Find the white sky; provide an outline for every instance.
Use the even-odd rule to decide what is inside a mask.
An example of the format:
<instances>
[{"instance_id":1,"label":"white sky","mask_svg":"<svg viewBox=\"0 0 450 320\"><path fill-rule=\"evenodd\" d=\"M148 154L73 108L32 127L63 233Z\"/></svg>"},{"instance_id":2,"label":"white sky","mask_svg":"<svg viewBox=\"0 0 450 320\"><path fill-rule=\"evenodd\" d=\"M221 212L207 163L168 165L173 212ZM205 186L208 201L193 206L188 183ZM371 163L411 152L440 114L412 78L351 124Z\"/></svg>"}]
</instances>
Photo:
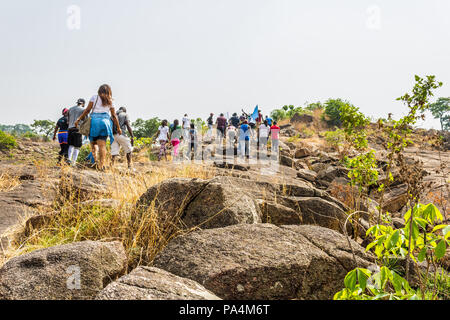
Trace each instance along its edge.
<instances>
[{"instance_id":1,"label":"white sky","mask_svg":"<svg viewBox=\"0 0 450 320\"><path fill-rule=\"evenodd\" d=\"M435 96L450 96L450 0L315 0L132 0L128 1L108 0L0 0L0 91L2 102L1 124L30 123L35 119L57 119L63 107L71 107L80 96L88 100L104 82L111 85L117 106L126 105L132 120L157 116L171 121L184 115L206 118L210 112L237 112L244 108L251 112L257 103L265 114L285 104L301 105L306 102L336 98L348 99L366 114L375 117L385 116L391 111L396 119L406 112L406 107L394 99L412 89L415 74L423 75L434 74L444 85ZM72 16L66 12L72 4L81 9L79 30L67 28L67 20ZM439 128L439 121L429 118L423 126Z\"/></svg>"}]
</instances>

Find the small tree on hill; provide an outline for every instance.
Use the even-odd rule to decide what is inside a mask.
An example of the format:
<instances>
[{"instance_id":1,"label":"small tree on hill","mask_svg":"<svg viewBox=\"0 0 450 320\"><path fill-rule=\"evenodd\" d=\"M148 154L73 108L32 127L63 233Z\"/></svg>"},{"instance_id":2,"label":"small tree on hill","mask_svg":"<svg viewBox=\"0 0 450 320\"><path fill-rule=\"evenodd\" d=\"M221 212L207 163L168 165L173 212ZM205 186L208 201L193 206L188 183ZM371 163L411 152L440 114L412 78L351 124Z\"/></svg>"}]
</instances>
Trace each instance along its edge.
<instances>
[{"instance_id":1,"label":"small tree on hill","mask_svg":"<svg viewBox=\"0 0 450 320\"><path fill-rule=\"evenodd\" d=\"M159 125L160 125L161 121L159 118L155 117L150 119L146 120L139 118L132 124L134 136L139 139L140 138L150 138L157 133Z\"/></svg>"},{"instance_id":2,"label":"small tree on hill","mask_svg":"<svg viewBox=\"0 0 450 320\"><path fill-rule=\"evenodd\" d=\"M430 105L429 109L434 117L435 118L440 120L441 128L441 130L450 130L450 97L446 98L441 97L434 103Z\"/></svg>"},{"instance_id":3,"label":"small tree on hill","mask_svg":"<svg viewBox=\"0 0 450 320\"><path fill-rule=\"evenodd\" d=\"M31 126L33 130L36 134L39 134L49 138L53 131L55 127L55 123L53 121L49 120L34 120L34 122Z\"/></svg>"}]
</instances>

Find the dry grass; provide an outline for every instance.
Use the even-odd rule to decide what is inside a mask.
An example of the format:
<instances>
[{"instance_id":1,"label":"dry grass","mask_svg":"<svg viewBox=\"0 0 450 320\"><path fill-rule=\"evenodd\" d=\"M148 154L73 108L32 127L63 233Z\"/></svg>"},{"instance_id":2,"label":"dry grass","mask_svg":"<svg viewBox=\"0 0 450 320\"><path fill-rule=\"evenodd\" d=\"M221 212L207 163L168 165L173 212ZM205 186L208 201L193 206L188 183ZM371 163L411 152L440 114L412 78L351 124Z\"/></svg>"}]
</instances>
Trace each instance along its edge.
<instances>
[{"instance_id":1,"label":"dry grass","mask_svg":"<svg viewBox=\"0 0 450 320\"><path fill-rule=\"evenodd\" d=\"M139 198L149 187L169 178L178 177L208 179L215 176L215 170L209 167L190 165L172 167L168 164L160 164L156 166L145 166L141 171L147 169L145 173L138 173L128 172L124 169L107 172L106 175L113 176L113 179L105 179L108 183L109 199L117 200L114 206L109 206L93 203L82 203L90 199L105 198L94 194L89 198L80 195L76 188L67 181L72 181L69 177L73 173L69 167L63 167L61 171L65 191L54 201L53 205L44 210L40 210L39 214L50 216L46 220L33 228L26 227L26 221L28 217L24 218L20 226L10 230L11 245L5 252L5 261L13 257L39 249L83 240L106 241L118 240L122 242L126 250L129 260L129 266L132 267L152 261L155 255L175 236L186 231L179 228L178 214L174 214L173 219L160 219L157 208L152 204L144 209L135 207L135 203Z\"/></svg>"},{"instance_id":2,"label":"dry grass","mask_svg":"<svg viewBox=\"0 0 450 320\"><path fill-rule=\"evenodd\" d=\"M17 176L13 176L7 173L2 173L0 176L0 192L6 192L14 190L16 187L20 185L20 181L18 177Z\"/></svg>"}]
</instances>

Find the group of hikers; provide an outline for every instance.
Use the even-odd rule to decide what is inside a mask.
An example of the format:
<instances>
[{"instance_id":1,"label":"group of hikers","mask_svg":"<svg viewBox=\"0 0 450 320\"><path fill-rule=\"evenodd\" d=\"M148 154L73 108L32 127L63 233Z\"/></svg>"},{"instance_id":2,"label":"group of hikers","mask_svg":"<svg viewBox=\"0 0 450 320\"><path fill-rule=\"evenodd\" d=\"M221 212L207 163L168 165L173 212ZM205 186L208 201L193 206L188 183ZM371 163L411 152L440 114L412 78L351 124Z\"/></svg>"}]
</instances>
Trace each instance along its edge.
<instances>
[{"instance_id":1,"label":"group of hikers","mask_svg":"<svg viewBox=\"0 0 450 320\"><path fill-rule=\"evenodd\" d=\"M112 91L110 85L104 84L98 90L97 94L93 95L85 108L85 99L78 99L75 106L63 109L61 118L57 121L54 132L53 141L57 136L60 146L59 161L64 159L69 165L76 166L81 146L89 140L91 152L88 157L91 161L91 165L99 170L105 170L107 151L107 139L110 139L111 160L113 165L122 148L126 155L128 167L132 167L132 154L134 143L134 136L126 107L121 107L116 111L112 96ZM261 110L257 107L251 115L244 112L239 117L236 112L228 120L222 112L215 120L212 112L206 121L208 126L206 139L212 140L214 124L216 126L216 139L219 146L228 146L233 149L237 143L237 153L242 157L249 157L251 141L255 141L260 150L268 150L268 142L271 138L271 153L277 152L279 144L279 137L280 127L267 115L264 120ZM179 159L179 145L187 145L187 158L196 154L199 143L199 135L195 123L185 114L181 122L177 119L170 124L166 119L162 121L155 136L160 145L159 160L164 156L167 161L167 146L171 144L174 160Z\"/></svg>"},{"instance_id":2,"label":"group of hikers","mask_svg":"<svg viewBox=\"0 0 450 320\"><path fill-rule=\"evenodd\" d=\"M235 112L228 120L222 112L214 121L214 115L212 112L206 121L208 128L205 140L212 141L214 124L216 128L216 138L218 145L228 147L233 151L237 144L237 155L248 158L250 155L250 148L253 140L260 150L268 150L268 145L269 137L271 140L271 152L278 150L280 128L277 124L277 122L266 116L264 120L261 110L257 110L257 113L250 115L244 112L239 116ZM167 120L163 120L156 134L160 147L160 151L158 157L159 162L164 156L167 161L167 145L171 145L173 149L173 158L178 160L179 154L179 147L183 142L187 147L186 158L191 159L192 155L196 155L199 144L199 134L195 122L190 120L185 113L180 125L179 119L175 119L170 125Z\"/></svg>"}]
</instances>

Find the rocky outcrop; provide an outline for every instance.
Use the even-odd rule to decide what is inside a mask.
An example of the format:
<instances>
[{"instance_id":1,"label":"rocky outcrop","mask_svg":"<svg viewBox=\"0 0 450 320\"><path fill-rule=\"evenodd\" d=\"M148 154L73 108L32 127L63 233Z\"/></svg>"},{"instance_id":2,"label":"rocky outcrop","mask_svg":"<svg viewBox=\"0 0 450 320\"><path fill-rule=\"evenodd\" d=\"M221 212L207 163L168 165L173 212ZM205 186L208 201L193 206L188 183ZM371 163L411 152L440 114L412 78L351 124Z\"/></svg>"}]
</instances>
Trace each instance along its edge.
<instances>
[{"instance_id":1,"label":"rocky outcrop","mask_svg":"<svg viewBox=\"0 0 450 320\"><path fill-rule=\"evenodd\" d=\"M385 193L384 198L383 210L385 210L392 213L400 211L407 203L408 199L407 190L407 185L405 184L400 185L400 186L392 188L387 192Z\"/></svg>"},{"instance_id":2,"label":"rocky outcrop","mask_svg":"<svg viewBox=\"0 0 450 320\"><path fill-rule=\"evenodd\" d=\"M96 300L217 300L221 299L196 282L192 280L174 275L166 271L152 267L138 267L129 274L122 277L106 286L97 296Z\"/></svg>"},{"instance_id":3,"label":"rocky outcrop","mask_svg":"<svg viewBox=\"0 0 450 320\"><path fill-rule=\"evenodd\" d=\"M306 124L311 123L314 121L314 117L312 115L306 114L300 114L296 113L291 119L290 122L293 123L304 123Z\"/></svg>"},{"instance_id":4,"label":"rocky outcrop","mask_svg":"<svg viewBox=\"0 0 450 320\"><path fill-rule=\"evenodd\" d=\"M17 300L55 300L92 299L109 283L121 275L126 266L127 259L124 248L120 242L101 242L85 241L37 250L12 259L5 263L0 270L0 299Z\"/></svg>"},{"instance_id":5,"label":"rocky outcrop","mask_svg":"<svg viewBox=\"0 0 450 320\"><path fill-rule=\"evenodd\" d=\"M317 189L307 182L300 180L291 180L285 183L237 178L238 177L221 176L210 180L188 179L170 179L152 187L142 196L138 202L139 211L144 215L148 208L154 206L157 211L162 222L179 223L182 228L190 228L198 226L204 228L215 228L238 224L248 224L264 222L270 222L278 225L287 224L316 224L342 232L342 225L346 218L344 205L324 192Z\"/></svg>"},{"instance_id":6,"label":"rocky outcrop","mask_svg":"<svg viewBox=\"0 0 450 320\"><path fill-rule=\"evenodd\" d=\"M223 299L331 299L333 294L343 288L343 280L348 271L355 267L350 249L344 236L331 230L315 226L285 226L279 227L269 224L256 224L252 225L238 225L222 228L197 231L174 239L168 245L154 260L153 265L182 277L195 280ZM370 258L362 247L355 242L351 241L359 267L367 267L370 263Z\"/></svg>"},{"instance_id":7,"label":"rocky outcrop","mask_svg":"<svg viewBox=\"0 0 450 320\"><path fill-rule=\"evenodd\" d=\"M308 181L313 182L315 181L317 177L317 173L314 171L307 169L299 169L297 173L297 177Z\"/></svg>"},{"instance_id":8,"label":"rocky outcrop","mask_svg":"<svg viewBox=\"0 0 450 320\"><path fill-rule=\"evenodd\" d=\"M309 149L302 147L303 148L299 148L295 151L294 156L297 159L301 159L307 157L311 155L311 151Z\"/></svg>"}]
</instances>

